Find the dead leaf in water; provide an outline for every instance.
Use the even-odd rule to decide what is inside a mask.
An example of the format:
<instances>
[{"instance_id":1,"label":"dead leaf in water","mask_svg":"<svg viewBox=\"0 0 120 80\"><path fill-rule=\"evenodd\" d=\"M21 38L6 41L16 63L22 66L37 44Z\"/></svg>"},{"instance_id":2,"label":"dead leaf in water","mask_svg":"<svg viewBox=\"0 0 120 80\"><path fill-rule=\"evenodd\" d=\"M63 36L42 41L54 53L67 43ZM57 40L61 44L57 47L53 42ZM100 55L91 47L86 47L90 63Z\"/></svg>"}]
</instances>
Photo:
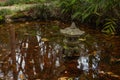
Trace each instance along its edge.
<instances>
[{"instance_id":1,"label":"dead leaf in water","mask_svg":"<svg viewBox=\"0 0 120 80\"><path fill-rule=\"evenodd\" d=\"M24 80L25 78L26 77L22 74L20 74L19 77L21 80Z\"/></svg>"},{"instance_id":2,"label":"dead leaf in water","mask_svg":"<svg viewBox=\"0 0 120 80\"><path fill-rule=\"evenodd\" d=\"M34 64L34 60L30 60L32 61L29 61L29 63Z\"/></svg>"},{"instance_id":3,"label":"dead leaf in water","mask_svg":"<svg viewBox=\"0 0 120 80\"><path fill-rule=\"evenodd\" d=\"M116 74L112 75L112 77L114 77L119 78L120 76L118 75L114 75Z\"/></svg>"},{"instance_id":4,"label":"dead leaf in water","mask_svg":"<svg viewBox=\"0 0 120 80\"><path fill-rule=\"evenodd\" d=\"M3 64L5 62L1 61L0 60L0 64Z\"/></svg>"},{"instance_id":5,"label":"dead leaf in water","mask_svg":"<svg viewBox=\"0 0 120 80\"><path fill-rule=\"evenodd\" d=\"M41 40L46 42L49 41L47 38L42 38Z\"/></svg>"},{"instance_id":6,"label":"dead leaf in water","mask_svg":"<svg viewBox=\"0 0 120 80\"><path fill-rule=\"evenodd\" d=\"M40 46L35 46L35 48L38 48Z\"/></svg>"},{"instance_id":7,"label":"dead leaf in water","mask_svg":"<svg viewBox=\"0 0 120 80\"><path fill-rule=\"evenodd\" d=\"M28 33L24 33L25 36L28 36L30 34Z\"/></svg>"},{"instance_id":8,"label":"dead leaf in water","mask_svg":"<svg viewBox=\"0 0 120 80\"><path fill-rule=\"evenodd\" d=\"M62 77L58 78L58 80L67 80L69 78L67 77Z\"/></svg>"},{"instance_id":9,"label":"dead leaf in water","mask_svg":"<svg viewBox=\"0 0 120 80\"><path fill-rule=\"evenodd\" d=\"M35 79L38 80L42 80L40 79Z\"/></svg>"},{"instance_id":10,"label":"dead leaf in water","mask_svg":"<svg viewBox=\"0 0 120 80\"><path fill-rule=\"evenodd\" d=\"M6 50L6 49L2 49L3 52L8 50Z\"/></svg>"},{"instance_id":11,"label":"dead leaf in water","mask_svg":"<svg viewBox=\"0 0 120 80\"><path fill-rule=\"evenodd\" d=\"M79 38L79 41L85 41L87 40L83 38Z\"/></svg>"},{"instance_id":12,"label":"dead leaf in water","mask_svg":"<svg viewBox=\"0 0 120 80\"><path fill-rule=\"evenodd\" d=\"M94 57L97 53L97 51L93 51L93 52Z\"/></svg>"},{"instance_id":13,"label":"dead leaf in water","mask_svg":"<svg viewBox=\"0 0 120 80\"><path fill-rule=\"evenodd\" d=\"M108 75L113 75L113 73L111 72L107 72Z\"/></svg>"},{"instance_id":14,"label":"dead leaf in water","mask_svg":"<svg viewBox=\"0 0 120 80\"><path fill-rule=\"evenodd\" d=\"M103 71L99 71L100 74L105 74L105 72Z\"/></svg>"}]
</instances>

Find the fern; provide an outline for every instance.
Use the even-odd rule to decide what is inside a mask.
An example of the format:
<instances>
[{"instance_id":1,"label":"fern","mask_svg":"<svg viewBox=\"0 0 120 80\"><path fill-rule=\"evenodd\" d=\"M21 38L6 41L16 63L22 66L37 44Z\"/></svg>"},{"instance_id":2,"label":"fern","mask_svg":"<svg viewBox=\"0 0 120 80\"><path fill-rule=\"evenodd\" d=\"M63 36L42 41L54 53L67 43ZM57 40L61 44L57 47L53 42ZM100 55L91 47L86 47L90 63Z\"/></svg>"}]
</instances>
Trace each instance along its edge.
<instances>
[{"instance_id":1,"label":"fern","mask_svg":"<svg viewBox=\"0 0 120 80\"><path fill-rule=\"evenodd\" d=\"M116 29L117 24L116 23L117 19L106 19L107 22L104 24L104 29L103 27L102 32L109 34L115 34L116 32L115 27Z\"/></svg>"}]
</instances>

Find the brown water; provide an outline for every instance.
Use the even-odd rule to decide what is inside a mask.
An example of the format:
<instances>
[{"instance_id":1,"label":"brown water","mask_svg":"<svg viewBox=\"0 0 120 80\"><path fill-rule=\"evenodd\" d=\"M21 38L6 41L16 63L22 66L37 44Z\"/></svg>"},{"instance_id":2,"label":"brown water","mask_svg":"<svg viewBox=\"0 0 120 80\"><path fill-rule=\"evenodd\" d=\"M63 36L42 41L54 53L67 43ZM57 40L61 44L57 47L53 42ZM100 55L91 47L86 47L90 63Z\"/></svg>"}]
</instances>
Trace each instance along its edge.
<instances>
[{"instance_id":1,"label":"brown water","mask_svg":"<svg viewBox=\"0 0 120 80\"><path fill-rule=\"evenodd\" d=\"M59 23L61 22L55 21L53 22L30 22L20 23L6 24L0 25L0 80L120 80L120 37L118 36L110 36L102 34L98 32L85 27L86 26L77 26L81 28L80 29L85 31L87 36L89 36L90 37L83 37L78 40L82 40L79 44L75 45L80 49L77 49L77 51L69 49L67 45L66 47L63 41L64 40L64 36L60 34L59 29L62 28L69 26L69 24ZM87 39L83 41L83 38ZM68 54L72 54L69 57Z\"/></svg>"}]
</instances>

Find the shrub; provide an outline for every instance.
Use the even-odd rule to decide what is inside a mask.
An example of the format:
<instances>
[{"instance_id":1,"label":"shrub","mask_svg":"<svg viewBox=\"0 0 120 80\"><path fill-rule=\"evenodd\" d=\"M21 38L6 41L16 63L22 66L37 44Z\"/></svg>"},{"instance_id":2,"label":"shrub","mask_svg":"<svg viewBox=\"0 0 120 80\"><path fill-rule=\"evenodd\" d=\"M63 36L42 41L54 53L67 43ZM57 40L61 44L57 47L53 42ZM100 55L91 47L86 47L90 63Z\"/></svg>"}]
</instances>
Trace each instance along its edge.
<instances>
[{"instance_id":1,"label":"shrub","mask_svg":"<svg viewBox=\"0 0 120 80\"><path fill-rule=\"evenodd\" d=\"M50 15L50 9L47 7L49 6L47 6L43 4L44 5L37 5L29 10L28 14L30 14L32 18L33 17L34 19L38 18L43 19L47 19Z\"/></svg>"},{"instance_id":2,"label":"shrub","mask_svg":"<svg viewBox=\"0 0 120 80\"><path fill-rule=\"evenodd\" d=\"M96 25L96 27L97 27L101 26L102 23L102 26L101 28L105 27L106 24L109 25L108 27L110 31L111 25L112 24L107 24L108 20L107 22L106 19L113 19L113 18L117 20L120 20L120 0L60 0L60 4L62 15L66 15L64 17L70 18L70 20L79 20L79 21L92 24L92 23ZM115 25L113 26L112 26L115 30L115 26L117 26ZM116 20L115 23L117 22Z\"/></svg>"},{"instance_id":3,"label":"shrub","mask_svg":"<svg viewBox=\"0 0 120 80\"><path fill-rule=\"evenodd\" d=\"M5 15L7 15L13 12L9 11L11 10L5 9L1 9L0 12L0 21L3 21L5 19Z\"/></svg>"}]
</instances>

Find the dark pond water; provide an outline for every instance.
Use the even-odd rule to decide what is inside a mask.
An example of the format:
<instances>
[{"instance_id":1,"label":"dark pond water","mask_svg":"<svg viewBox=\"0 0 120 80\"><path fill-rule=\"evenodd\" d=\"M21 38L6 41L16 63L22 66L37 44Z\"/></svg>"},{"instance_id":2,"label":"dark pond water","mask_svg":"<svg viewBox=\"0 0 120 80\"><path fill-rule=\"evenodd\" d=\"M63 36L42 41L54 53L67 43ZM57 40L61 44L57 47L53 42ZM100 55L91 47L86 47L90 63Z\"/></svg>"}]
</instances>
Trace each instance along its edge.
<instances>
[{"instance_id":1,"label":"dark pond water","mask_svg":"<svg viewBox=\"0 0 120 80\"><path fill-rule=\"evenodd\" d=\"M82 25L77 27L79 27L86 32L86 35L79 37L78 41L80 41L74 47L70 45L66 45L64 42L65 37L64 36L60 34L60 28L64 28L69 26L71 25L67 24L61 23L57 21L52 21L54 22L30 22L20 23L6 24L0 25L0 80L120 80L120 37L118 36L110 36L102 34L96 31L90 29Z\"/></svg>"}]
</instances>

